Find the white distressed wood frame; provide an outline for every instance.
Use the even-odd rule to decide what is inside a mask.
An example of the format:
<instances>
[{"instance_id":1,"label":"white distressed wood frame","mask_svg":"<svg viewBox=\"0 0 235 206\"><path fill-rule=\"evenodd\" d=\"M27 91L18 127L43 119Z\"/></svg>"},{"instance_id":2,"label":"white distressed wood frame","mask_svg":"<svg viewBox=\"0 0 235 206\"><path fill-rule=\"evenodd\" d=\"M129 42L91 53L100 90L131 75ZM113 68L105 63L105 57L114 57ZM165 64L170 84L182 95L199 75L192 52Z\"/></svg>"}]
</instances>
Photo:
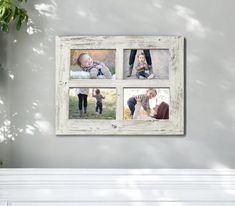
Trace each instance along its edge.
<instances>
[{"instance_id":1,"label":"white distressed wood frame","mask_svg":"<svg viewBox=\"0 0 235 206\"><path fill-rule=\"evenodd\" d=\"M235 206L235 171L231 169L208 169L135 169L0 169L0 206Z\"/></svg>"},{"instance_id":2,"label":"white distressed wood frame","mask_svg":"<svg viewBox=\"0 0 235 206\"><path fill-rule=\"evenodd\" d=\"M74 37L57 37L56 40L56 134L59 135L184 135L184 38L180 36L76 36ZM68 114L69 108L69 87L89 87L116 88L117 95L116 116L116 120L96 120L70 119ZM123 120L123 96L124 88L150 88L148 87L163 88L169 88L170 92L169 116L169 120ZM169 80L127 80L123 79L123 61L125 49L166 49L170 51L169 74ZM116 80L70 79L70 53L71 49L112 49L116 50L115 60Z\"/></svg>"}]
</instances>

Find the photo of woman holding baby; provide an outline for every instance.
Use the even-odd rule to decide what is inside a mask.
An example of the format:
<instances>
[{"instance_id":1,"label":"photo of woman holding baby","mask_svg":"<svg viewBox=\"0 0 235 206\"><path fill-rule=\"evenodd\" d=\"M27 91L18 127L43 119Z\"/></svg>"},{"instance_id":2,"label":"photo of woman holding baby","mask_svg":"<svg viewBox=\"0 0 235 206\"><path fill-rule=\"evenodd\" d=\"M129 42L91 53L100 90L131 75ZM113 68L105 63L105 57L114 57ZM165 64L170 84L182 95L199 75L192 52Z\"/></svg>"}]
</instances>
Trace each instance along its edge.
<instances>
[{"instance_id":1,"label":"photo of woman holding baby","mask_svg":"<svg viewBox=\"0 0 235 206\"><path fill-rule=\"evenodd\" d=\"M145 94L143 94L135 95L129 98L127 102L130 112L130 117L133 119L136 108L137 103L141 104L141 105L145 111L147 115L150 115L150 107L149 100L153 98L157 95L157 91L155 89L151 88L147 90Z\"/></svg>"},{"instance_id":2,"label":"photo of woman holding baby","mask_svg":"<svg viewBox=\"0 0 235 206\"><path fill-rule=\"evenodd\" d=\"M165 119L169 119L169 89L162 88L158 89L154 88L150 88L146 89L142 88L136 89L138 88L135 88L131 89L124 89L124 119L127 120L146 120Z\"/></svg>"}]
</instances>

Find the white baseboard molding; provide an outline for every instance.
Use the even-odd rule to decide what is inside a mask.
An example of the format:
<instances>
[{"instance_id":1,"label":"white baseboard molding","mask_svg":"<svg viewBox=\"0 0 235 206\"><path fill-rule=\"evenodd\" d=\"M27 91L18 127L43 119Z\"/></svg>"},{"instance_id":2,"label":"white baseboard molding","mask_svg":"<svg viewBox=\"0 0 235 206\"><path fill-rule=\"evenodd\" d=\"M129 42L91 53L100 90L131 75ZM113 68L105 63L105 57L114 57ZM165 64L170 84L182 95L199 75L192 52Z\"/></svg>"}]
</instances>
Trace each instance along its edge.
<instances>
[{"instance_id":1,"label":"white baseboard molding","mask_svg":"<svg viewBox=\"0 0 235 206\"><path fill-rule=\"evenodd\" d=\"M0 169L0 206L73 206L77 205L82 206L235 206L235 170L193 170L171 169L76 169Z\"/></svg>"}]
</instances>

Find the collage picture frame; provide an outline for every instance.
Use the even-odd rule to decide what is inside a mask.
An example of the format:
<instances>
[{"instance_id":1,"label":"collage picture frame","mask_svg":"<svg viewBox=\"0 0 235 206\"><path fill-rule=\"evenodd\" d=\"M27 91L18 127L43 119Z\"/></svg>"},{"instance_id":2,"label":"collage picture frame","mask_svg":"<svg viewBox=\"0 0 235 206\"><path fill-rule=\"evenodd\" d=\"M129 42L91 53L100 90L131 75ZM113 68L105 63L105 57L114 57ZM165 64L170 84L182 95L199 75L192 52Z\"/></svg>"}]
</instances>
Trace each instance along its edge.
<instances>
[{"instance_id":1,"label":"collage picture frame","mask_svg":"<svg viewBox=\"0 0 235 206\"><path fill-rule=\"evenodd\" d=\"M64 37L56 37L56 135L63 135L145 135L184 135L184 37L180 36L66 36Z\"/></svg>"}]
</instances>

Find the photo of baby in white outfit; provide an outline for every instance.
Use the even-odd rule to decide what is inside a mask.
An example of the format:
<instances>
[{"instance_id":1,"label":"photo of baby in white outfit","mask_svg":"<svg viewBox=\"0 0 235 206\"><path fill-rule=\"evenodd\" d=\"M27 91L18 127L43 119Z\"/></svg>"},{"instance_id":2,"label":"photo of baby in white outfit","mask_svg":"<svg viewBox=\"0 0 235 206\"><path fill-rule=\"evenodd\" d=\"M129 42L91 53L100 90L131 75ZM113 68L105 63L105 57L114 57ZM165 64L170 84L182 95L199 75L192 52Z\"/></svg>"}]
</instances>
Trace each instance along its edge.
<instances>
[{"instance_id":1,"label":"photo of baby in white outfit","mask_svg":"<svg viewBox=\"0 0 235 206\"><path fill-rule=\"evenodd\" d=\"M71 63L70 78L73 79L115 79L115 54L113 50L76 50L72 52L71 53L72 59Z\"/></svg>"}]
</instances>

